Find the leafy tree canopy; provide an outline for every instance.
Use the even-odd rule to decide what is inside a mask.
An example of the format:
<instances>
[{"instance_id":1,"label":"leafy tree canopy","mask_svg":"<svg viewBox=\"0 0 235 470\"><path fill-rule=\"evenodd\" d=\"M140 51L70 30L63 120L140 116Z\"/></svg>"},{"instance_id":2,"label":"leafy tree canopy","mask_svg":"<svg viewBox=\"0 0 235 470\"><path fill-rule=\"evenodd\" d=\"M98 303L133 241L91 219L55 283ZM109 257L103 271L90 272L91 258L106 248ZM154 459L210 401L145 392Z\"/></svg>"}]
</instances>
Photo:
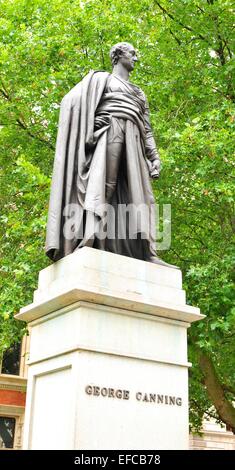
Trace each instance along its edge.
<instances>
[{"instance_id":1,"label":"leafy tree canopy","mask_svg":"<svg viewBox=\"0 0 235 470\"><path fill-rule=\"evenodd\" d=\"M193 364L190 374L190 392L191 422L193 429L199 429L203 414L212 415L235 431L234 388L235 318L233 280L233 238L235 221L233 213L234 179L234 137L235 117L233 0L228 0L127 0L0 0L0 105L1 237L1 278L0 347L3 351L24 334L26 327L12 317L21 307L32 301L32 294L37 284L38 271L49 263L43 252L47 211L60 100L91 69L110 70L109 49L114 43L124 40L132 43L139 52L139 62L131 79L146 92L150 104L152 124L162 159L162 172L160 180L153 184L157 202L172 204L172 242L170 250L163 255L167 261L179 265L182 270L188 302L199 307L206 316L205 320L193 325L190 332L190 354Z\"/></svg>"}]
</instances>

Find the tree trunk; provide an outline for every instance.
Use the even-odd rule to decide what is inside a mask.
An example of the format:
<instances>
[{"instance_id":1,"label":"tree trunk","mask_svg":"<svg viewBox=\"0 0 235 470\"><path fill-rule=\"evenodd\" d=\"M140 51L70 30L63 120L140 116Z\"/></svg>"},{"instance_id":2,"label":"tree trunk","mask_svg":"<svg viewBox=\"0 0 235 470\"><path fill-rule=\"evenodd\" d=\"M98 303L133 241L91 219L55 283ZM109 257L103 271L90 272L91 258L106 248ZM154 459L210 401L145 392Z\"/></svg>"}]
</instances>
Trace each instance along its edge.
<instances>
[{"instance_id":1,"label":"tree trunk","mask_svg":"<svg viewBox=\"0 0 235 470\"><path fill-rule=\"evenodd\" d=\"M204 377L204 383L207 389L208 394L221 420L232 429L232 431L235 435L235 409L230 401L226 398L224 390L216 372L214 365L211 358L207 354L200 352L199 355L199 364Z\"/></svg>"}]
</instances>

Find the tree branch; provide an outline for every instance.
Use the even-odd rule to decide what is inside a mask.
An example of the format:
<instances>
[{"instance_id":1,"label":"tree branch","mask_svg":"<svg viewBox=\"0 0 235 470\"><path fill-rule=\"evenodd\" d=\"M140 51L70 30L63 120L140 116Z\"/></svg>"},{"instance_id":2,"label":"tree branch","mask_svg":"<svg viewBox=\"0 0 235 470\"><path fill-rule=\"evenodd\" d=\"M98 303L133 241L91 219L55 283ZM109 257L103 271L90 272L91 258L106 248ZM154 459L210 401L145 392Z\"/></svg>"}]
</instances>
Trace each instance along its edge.
<instances>
[{"instance_id":1,"label":"tree branch","mask_svg":"<svg viewBox=\"0 0 235 470\"><path fill-rule=\"evenodd\" d=\"M47 145L53 150L55 150L55 148L50 142L35 134L33 134L21 118L17 118L16 121L19 126L20 127L25 130L28 135L32 138L36 139L43 143Z\"/></svg>"},{"instance_id":2,"label":"tree branch","mask_svg":"<svg viewBox=\"0 0 235 470\"><path fill-rule=\"evenodd\" d=\"M181 40L173 33L171 29L169 29L170 34L171 34L176 41L179 46L182 44Z\"/></svg>"},{"instance_id":3,"label":"tree branch","mask_svg":"<svg viewBox=\"0 0 235 470\"><path fill-rule=\"evenodd\" d=\"M196 5L197 9L202 13L205 13L205 9L204 11L199 5Z\"/></svg>"},{"instance_id":4,"label":"tree branch","mask_svg":"<svg viewBox=\"0 0 235 470\"><path fill-rule=\"evenodd\" d=\"M234 96L231 94L225 93L217 88L217 87L212 86L212 89L216 92L220 94L225 98L233 102L235 101L235 96Z\"/></svg>"},{"instance_id":5,"label":"tree branch","mask_svg":"<svg viewBox=\"0 0 235 470\"><path fill-rule=\"evenodd\" d=\"M227 384L222 384L222 387L224 391L229 393L233 395L235 398L235 389L231 386Z\"/></svg>"},{"instance_id":6,"label":"tree branch","mask_svg":"<svg viewBox=\"0 0 235 470\"><path fill-rule=\"evenodd\" d=\"M192 27L183 23L171 13L164 8L157 0L155 0L155 2L162 12L172 20L174 21L185 29L191 32L196 34ZM199 33L198 36L201 40L206 41L208 44L208 41L204 36Z\"/></svg>"},{"instance_id":7,"label":"tree branch","mask_svg":"<svg viewBox=\"0 0 235 470\"><path fill-rule=\"evenodd\" d=\"M6 91L5 89L1 88L0 89L0 94L1 92L3 96L8 100L9 100L9 96Z\"/></svg>"},{"instance_id":8,"label":"tree branch","mask_svg":"<svg viewBox=\"0 0 235 470\"><path fill-rule=\"evenodd\" d=\"M210 418L214 419L218 418L215 413L216 412L211 411L211 412L207 410L205 410L199 406L198 402L194 399L190 399L190 404L191 402L200 413L209 417Z\"/></svg>"},{"instance_id":9,"label":"tree branch","mask_svg":"<svg viewBox=\"0 0 235 470\"><path fill-rule=\"evenodd\" d=\"M217 374L212 360L207 353L199 351L199 365L204 377L204 383L206 387L209 396L221 420L232 429L232 431L235 435L235 409L230 401L226 398L225 392Z\"/></svg>"},{"instance_id":10,"label":"tree branch","mask_svg":"<svg viewBox=\"0 0 235 470\"><path fill-rule=\"evenodd\" d=\"M44 144L45 144L50 148L53 150L56 148L47 140L31 132L29 128L22 117L17 117L16 120L16 124L24 130L26 131L26 132L30 137L38 140ZM2 81L1 84L0 92L6 100L8 100L11 104L13 101L9 93L3 83Z\"/></svg>"}]
</instances>

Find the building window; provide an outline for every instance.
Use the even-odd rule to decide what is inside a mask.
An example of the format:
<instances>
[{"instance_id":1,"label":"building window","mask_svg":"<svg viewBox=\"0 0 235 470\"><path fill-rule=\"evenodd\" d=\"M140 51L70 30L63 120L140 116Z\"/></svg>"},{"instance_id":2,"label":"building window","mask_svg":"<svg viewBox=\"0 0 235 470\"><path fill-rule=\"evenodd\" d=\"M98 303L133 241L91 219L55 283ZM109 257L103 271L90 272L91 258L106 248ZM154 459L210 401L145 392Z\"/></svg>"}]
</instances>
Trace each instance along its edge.
<instances>
[{"instance_id":1,"label":"building window","mask_svg":"<svg viewBox=\"0 0 235 470\"><path fill-rule=\"evenodd\" d=\"M0 364L0 373L4 374L19 375L20 363L21 347L21 343L16 343L8 349L3 353L2 364Z\"/></svg>"},{"instance_id":2,"label":"building window","mask_svg":"<svg viewBox=\"0 0 235 470\"><path fill-rule=\"evenodd\" d=\"M9 417L0 417L0 449L12 449L14 446L15 423L15 418Z\"/></svg>"}]
</instances>

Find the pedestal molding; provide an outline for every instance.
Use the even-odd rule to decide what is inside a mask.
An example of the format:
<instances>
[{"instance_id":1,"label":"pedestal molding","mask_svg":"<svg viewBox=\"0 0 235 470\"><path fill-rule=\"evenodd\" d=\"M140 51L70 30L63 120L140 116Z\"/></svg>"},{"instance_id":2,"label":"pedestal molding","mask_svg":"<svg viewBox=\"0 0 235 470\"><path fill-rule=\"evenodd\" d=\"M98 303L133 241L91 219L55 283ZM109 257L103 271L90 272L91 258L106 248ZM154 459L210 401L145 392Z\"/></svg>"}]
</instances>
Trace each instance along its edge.
<instances>
[{"instance_id":1,"label":"pedestal molding","mask_svg":"<svg viewBox=\"0 0 235 470\"><path fill-rule=\"evenodd\" d=\"M122 309L134 311L140 313L151 314L157 316L161 316L170 319L180 320L189 323L200 320L205 317L203 316L198 308L187 305L181 305L163 302L154 303L152 302L136 300L136 294L132 293L127 297L119 297L117 293L111 295L107 290L101 288L96 292L83 288L75 288L71 289L67 289L62 293L54 297L49 298L43 302L33 303L21 309L19 314L14 315L16 319L30 322L43 316L49 313L53 313L59 309L83 300L89 302L112 307L114 306Z\"/></svg>"},{"instance_id":2,"label":"pedestal molding","mask_svg":"<svg viewBox=\"0 0 235 470\"><path fill-rule=\"evenodd\" d=\"M130 358L133 358L145 361L150 361L154 363L159 363L166 364L174 366L187 367L191 367L192 364L189 362L177 362L169 361L162 359L157 359L147 355L141 355L133 354L125 352L121 353L119 351L113 350L110 348L106 350L103 348L96 348L98 347L93 348L81 343L80 343L73 346L63 350L58 351L50 355L49 354L46 356L36 360L28 361L28 365L31 366L35 365L39 363L65 355L67 355L75 352L79 353L80 351L93 352L115 356Z\"/></svg>"},{"instance_id":3,"label":"pedestal molding","mask_svg":"<svg viewBox=\"0 0 235 470\"><path fill-rule=\"evenodd\" d=\"M106 311L111 313L115 313L119 315L123 315L138 318L143 318L150 321L156 321L160 323L168 323L188 328L190 327L190 323L181 320L177 320L169 318L166 318L162 316L158 316L153 314L147 314L143 312L138 312L122 308L100 305L90 302L83 301L79 301L74 303L50 313L47 314L34 320L29 323L29 327L33 327L37 325L43 324L45 322L58 316L64 315L64 314L68 313L76 308L80 308L86 306L96 311L102 311L100 312Z\"/></svg>"}]
</instances>

